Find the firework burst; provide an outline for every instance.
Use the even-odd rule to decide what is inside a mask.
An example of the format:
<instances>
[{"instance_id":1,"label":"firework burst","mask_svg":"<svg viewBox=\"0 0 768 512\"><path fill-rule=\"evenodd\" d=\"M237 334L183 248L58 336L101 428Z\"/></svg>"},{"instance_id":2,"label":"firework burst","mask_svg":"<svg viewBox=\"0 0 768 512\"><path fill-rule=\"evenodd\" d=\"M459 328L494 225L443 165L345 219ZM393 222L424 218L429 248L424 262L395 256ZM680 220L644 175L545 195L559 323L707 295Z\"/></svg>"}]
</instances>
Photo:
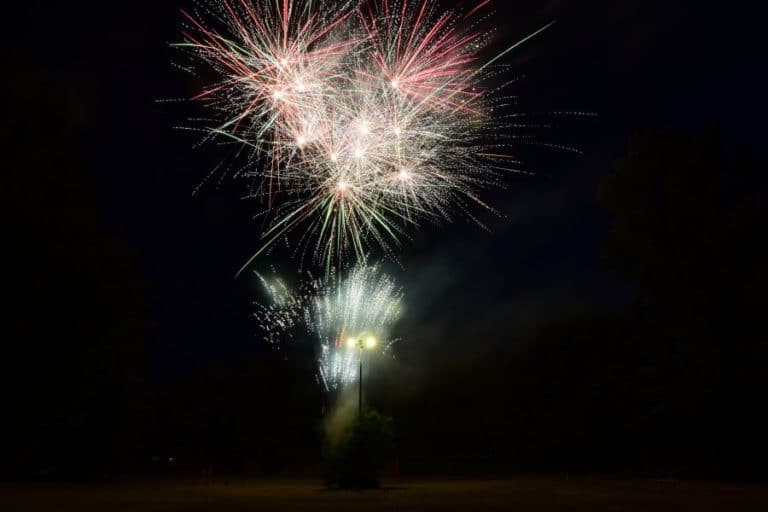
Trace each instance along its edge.
<instances>
[{"instance_id":1,"label":"firework burst","mask_svg":"<svg viewBox=\"0 0 768 512\"><path fill-rule=\"evenodd\" d=\"M503 173L519 171L511 146L521 141L519 118L511 112L501 69L490 66L505 52L485 64L479 59L490 38L473 20L490 2L482 0L465 12L439 10L433 0L306 1L209 0L185 16L184 43L180 44L210 66L218 78L197 96L214 115L205 138L234 144L246 159L238 173L250 180L249 196L263 199L268 220L261 236L260 247L249 263L282 240L325 265L326 271L341 266L350 254L360 262L376 245L392 256L409 229L425 222L449 221L455 212L471 215L473 205L489 208L476 195L480 189L501 184Z\"/></svg>"},{"instance_id":2,"label":"firework burst","mask_svg":"<svg viewBox=\"0 0 768 512\"><path fill-rule=\"evenodd\" d=\"M258 276L270 300L268 304L257 304L256 317L267 340L277 348L299 336L309 335L316 343L318 363L318 377L326 391L335 391L358 379L358 362L363 353L357 349L361 343L366 345L365 355L372 361L386 354L397 339L392 336L392 330L402 311L403 292L393 279L381 271L378 266L358 264L342 277L332 279L326 284L310 277L294 292L278 278Z\"/></svg>"}]
</instances>

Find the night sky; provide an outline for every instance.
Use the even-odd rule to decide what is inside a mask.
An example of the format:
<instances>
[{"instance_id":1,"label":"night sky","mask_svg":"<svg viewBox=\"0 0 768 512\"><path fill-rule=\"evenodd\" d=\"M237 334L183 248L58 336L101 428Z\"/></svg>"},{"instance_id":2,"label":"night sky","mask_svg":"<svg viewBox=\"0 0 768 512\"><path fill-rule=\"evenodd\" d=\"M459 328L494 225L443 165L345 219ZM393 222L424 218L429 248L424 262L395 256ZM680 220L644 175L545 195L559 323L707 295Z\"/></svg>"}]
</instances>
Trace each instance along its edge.
<instances>
[{"instance_id":1,"label":"night sky","mask_svg":"<svg viewBox=\"0 0 768 512\"><path fill-rule=\"evenodd\" d=\"M554 128L542 131L540 140L579 147L581 155L533 147L523 150L527 170L535 174L510 176L506 191L491 191L485 196L503 215L479 212L490 233L460 218L448 226L425 228L403 247L401 265L387 264L407 289L407 311L398 331L410 346L411 365L428 359L434 352L455 353L468 350L488 352L513 345L518 334L540 320L555 317L564 309L621 306L631 293L631 286L618 280L601 262L601 246L608 233L608 220L597 204L595 186L626 150L630 135L645 128L696 131L713 122L719 126L727 141L758 145L763 142L766 80L762 67L760 18L729 3L718 9L706 7L706 2L583 2L496 1L497 44L500 49L555 18L559 23L515 52L506 60L523 80L514 89L520 97L520 110L534 114L561 111L594 112L596 117L547 117ZM61 95L74 97L83 122L78 138L85 149L87 170L98 182L106 228L135 248L150 285L148 349L153 379L160 382L214 362L228 362L262 350L250 315L258 287L249 275L234 280L234 273L258 246L259 222L252 219L260 205L238 200L241 184L227 180L195 190L221 158L215 147L192 148L197 139L173 127L185 124L186 106L157 100L189 97L201 83L170 65L178 53L168 45L179 40L182 0L85 3L29 1L4 8L4 53L38 68L53 78ZM257 268L293 269L296 261L261 261Z\"/></svg>"}]
</instances>

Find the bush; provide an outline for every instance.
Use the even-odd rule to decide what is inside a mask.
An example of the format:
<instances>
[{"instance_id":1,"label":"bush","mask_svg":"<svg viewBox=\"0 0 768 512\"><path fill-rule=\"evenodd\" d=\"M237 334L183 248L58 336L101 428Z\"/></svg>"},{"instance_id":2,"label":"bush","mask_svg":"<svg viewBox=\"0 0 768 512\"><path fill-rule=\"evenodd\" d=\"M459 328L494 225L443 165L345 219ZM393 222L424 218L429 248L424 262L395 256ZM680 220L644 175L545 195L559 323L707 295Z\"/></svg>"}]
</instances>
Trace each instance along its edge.
<instances>
[{"instance_id":1,"label":"bush","mask_svg":"<svg viewBox=\"0 0 768 512\"><path fill-rule=\"evenodd\" d=\"M379 486L378 471L382 466L391 461L394 453L394 438L391 418L386 417L371 409L366 409L360 418L355 419L335 444L328 444L326 451L326 485L330 487L351 488L355 489L366 488L375 488Z\"/></svg>"}]
</instances>

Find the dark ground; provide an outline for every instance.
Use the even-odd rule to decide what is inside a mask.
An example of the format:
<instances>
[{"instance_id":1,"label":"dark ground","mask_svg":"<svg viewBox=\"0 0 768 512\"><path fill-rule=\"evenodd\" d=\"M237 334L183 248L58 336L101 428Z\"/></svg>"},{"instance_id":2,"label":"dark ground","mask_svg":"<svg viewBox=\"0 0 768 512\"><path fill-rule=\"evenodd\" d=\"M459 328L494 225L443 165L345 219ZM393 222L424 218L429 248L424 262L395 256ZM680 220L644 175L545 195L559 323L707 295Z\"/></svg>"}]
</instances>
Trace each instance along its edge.
<instances>
[{"instance_id":1,"label":"dark ground","mask_svg":"<svg viewBox=\"0 0 768 512\"><path fill-rule=\"evenodd\" d=\"M377 491L355 492L324 490L316 481L300 480L164 483L105 484L101 485L53 484L0 485L0 509L5 512L28 511L123 511L166 512L175 511L316 510L342 511L377 510L417 511L430 510L513 510L518 512L562 510L599 512L604 511L768 511L768 486L670 480L630 480L607 478L518 478L505 479L441 480L434 479L391 481L385 489Z\"/></svg>"}]
</instances>

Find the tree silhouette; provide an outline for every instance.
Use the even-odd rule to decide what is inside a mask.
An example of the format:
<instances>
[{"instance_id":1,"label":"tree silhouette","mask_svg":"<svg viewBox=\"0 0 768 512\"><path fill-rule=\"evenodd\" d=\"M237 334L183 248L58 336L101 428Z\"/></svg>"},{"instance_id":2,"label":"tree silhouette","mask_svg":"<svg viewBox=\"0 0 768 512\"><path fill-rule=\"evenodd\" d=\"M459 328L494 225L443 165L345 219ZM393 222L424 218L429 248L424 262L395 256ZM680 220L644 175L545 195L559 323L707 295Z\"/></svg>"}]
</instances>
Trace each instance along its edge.
<instances>
[{"instance_id":1,"label":"tree silhouette","mask_svg":"<svg viewBox=\"0 0 768 512\"><path fill-rule=\"evenodd\" d=\"M27 61L10 59L2 64L7 73L0 92L10 107L0 124L3 190L2 215L5 222L3 280L8 300L3 377L8 382L3 388L6 404L3 469L10 474L78 473L108 470L140 454L146 390L144 382L144 334L148 325L145 308L147 286L134 249L107 229L100 201L101 194L96 180L86 173L87 162L82 147L82 129L88 118L85 109L75 100L71 84L61 83Z\"/></svg>"},{"instance_id":2,"label":"tree silhouette","mask_svg":"<svg viewBox=\"0 0 768 512\"><path fill-rule=\"evenodd\" d=\"M760 467L758 453L765 453L760 431L768 425L762 404L768 387L763 369L768 362L768 330L763 319L768 293L768 248L763 241L768 225L768 210L765 206L768 176L764 167L744 148L729 150L712 127L693 138L676 132L640 134L631 140L629 153L617 163L615 171L603 180L598 199L614 219L605 254L607 262L620 274L638 285L641 293L633 317L643 371L638 380L638 399L646 405L645 426L667 442L655 443L658 459L675 453L680 464L704 467L723 473L727 460L751 460L751 471ZM741 468L731 467L727 471L738 472Z\"/></svg>"}]
</instances>

